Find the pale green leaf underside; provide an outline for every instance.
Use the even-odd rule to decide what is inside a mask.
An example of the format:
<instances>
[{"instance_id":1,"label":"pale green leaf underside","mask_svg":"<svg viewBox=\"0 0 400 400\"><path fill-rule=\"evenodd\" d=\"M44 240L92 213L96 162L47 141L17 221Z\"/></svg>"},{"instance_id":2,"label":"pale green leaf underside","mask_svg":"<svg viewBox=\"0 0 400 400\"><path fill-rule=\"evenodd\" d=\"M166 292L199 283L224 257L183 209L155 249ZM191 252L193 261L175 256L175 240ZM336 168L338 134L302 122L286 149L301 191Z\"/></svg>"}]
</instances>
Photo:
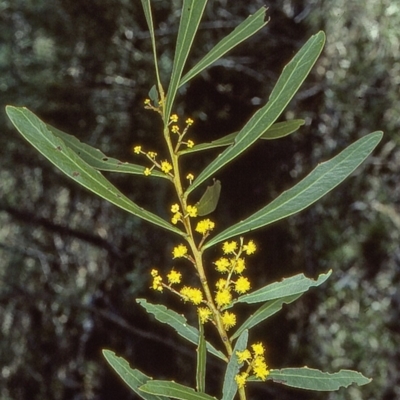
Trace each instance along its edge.
<instances>
[{"instance_id":1,"label":"pale green leaf underside","mask_svg":"<svg viewBox=\"0 0 400 400\"><path fill-rule=\"evenodd\" d=\"M46 123L46 126L54 135L58 137L72 150L84 161L92 167L98 170L110 172L116 172L141 175L144 176L145 167L127 162L122 162L114 158L108 157L98 149L84 143L83 143L74 136L66 133ZM155 176L161 178L168 179L168 175L157 170L153 170L151 176Z\"/></svg>"},{"instance_id":2,"label":"pale green leaf underside","mask_svg":"<svg viewBox=\"0 0 400 400\"><path fill-rule=\"evenodd\" d=\"M320 274L317 280L306 277L303 273L287 278L285 278L279 282L275 282L248 294L240 296L234 303L257 303L275 299L293 295L306 292L312 287L317 287L326 281L332 273L331 269L325 274Z\"/></svg>"},{"instance_id":3,"label":"pale green leaf underside","mask_svg":"<svg viewBox=\"0 0 400 400\"><path fill-rule=\"evenodd\" d=\"M111 366L126 384L138 395L145 400L168 400L168 397L161 396L157 396L147 393L139 391L139 387L146 383L151 378L147 376L140 371L136 369L132 369L127 361L121 357L118 356L113 352L109 350L102 350L103 354L106 359Z\"/></svg>"},{"instance_id":4,"label":"pale green leaf underside","mask_svg":"<svg viewBox=\"0 0 400 400\"><path fill-rule=\"evenodd\" d=\"M201 60L181 79L179 86L182 86L194 77L220 58L229 51L248 38L253 35L267 24L266 17L266 8L262 7L257 12L250 16L240 24L229 34L224 38Z\"/></svg>"},{"instance_id":5,"label":"pale green leaf underside","mask_svg":"<svg viewBox=\"0 0 400 400\"><path fill-rule=\"evenodd\" d=\"M194 326L188 325L187 321L185 317L179 314L174 311L167 308L163 305L158 305L149 303L144 299L136 299L137 302L149 313L153 314L155 318L159 321L168 325L175 329L178 334L193 344L197 345L199 341L199 331ZM207 349L210 353L223 360L227 361L226 356L220 351L216 349L207 341Z\"/></svg>"},{"instance_id":6,"label":"pale green leaf underside","mask_svg":"<svg viewBox=\"0 0 400 400\"><path fill-rule=\"evenodd\" d=\"M198 216L204 216L209 214L215 210L217 206L219 200L221 189L221 184L219 180L215 180L212 186L207 186L206 190L200 199L196 204Z\"/></svg>"},{"instance_id":7,"label":"pale green leaf underside","mask_svg":"<svg viewBox=\"0 0 400 400\"><path fill-rule=\"evenodd\" d=\"M323 391L335 391L343 387L347 387L354 383L360 386L370 383L371 379L367 378L358 372L349 370L341 370L335 373L328 373L318 370L305 367L303 368L287 368L279 370L271 370L267 379L275 381L292 387L310 390Z\"/></svg>"},{"instance_id":8,"label":"pale green leaf underside","mask_svg":"<svg viewBox=\"0 0 400 400\"><path fill-rule=\"evenodd\" d=\"M260 138L261 139L269 140L281 138L286 136L298 130L301 125L304 125L305 121L300 119L295 119L297 120L293 120L275 123L264 132ZM189 154L200 151L207 150L220 147L225 147L234 144L235 139L239 132L234 132L214 141L207 143L202 143L197 145L192 148L188 148L179 152L179 154Z\"/></svg>"},{"instance_id":9,"label":"pale green leaf underside","mask_svg":"<svg viewBox=\"0 0 400 400\"><path fill-rule=\"evenodd\" d=\"M98 171L93 168L83 160L58 137L53 134L40 119L27 109L7 106L6 111L11 121L25 139L59 169L73 180L94 193L113 204L136 216L161 227L178 234L184 237L184 233L158 216L142 208L137 205L124 195L114 186Z\"/></svg>"},{"instance_id":10,"label":"pale green leaf underside","mask_svg":"<svg viewBox=\"0 0 400 400\"><path fill-rule=\"evenodd\" d=\"M300 293L295 295L283 297L275 300L268 301L264 304L242 324L237 330L231 337L231 341L232 340L239 336L243 331L247 329L249 330L253 327L275 314L281 310L284 304L289 304L298 299L304 293Z\"/></svg>"},{"instance_id":11,"label":"pale green leaf underside","mask_svg":"<svg viewBox=\"0 0 400 400\"><path fill-rule=\"evenodd\" d=\"M221 400L233 400L237 391L237 385L235 380L235 376L239 373L239 370L241 366L238 362L236 352L245 350L247 346L248 340L248 331L244 330L240 336L235 344L232 355L228 363L225 374L223 386L223 396Z\"/></svg>"},{"instance_id":12,"label":"pale green leaf underside","mask_svg":"<svg viewBox=\"0 0 400 400\"><path fill-rule=\"evenodd\" d=\"M203 182L235 158L253 144L276 120L296 93L307 76L322 50L325 40L325 36L323 32L319 33L311 37L284 69L273 90L267 104L255 113L242 129L236 137L233 145L227 148L202 171L188 188L185 193L186 196Z\"/></svg>"},{"instance_id":13,"label":"pale green leaf underside","mask_svg":"<svg viewBox=\"0 0 400 400\"><path fill-rule=\"evenodd\" d=\"M230 238L265 226L294 214L306 208L318 200L337 186L357 168L369 155L377 145L383 136L382 132L374 132L358 140L329 161L319 164L312 172L296 185L290 189L284 192L268 205L246 219L234 225L217 235L205 244L203 248L205 249Z\"/></svg>"},{"instance_id":14,"label":"pale green leaf underside","mask_svg":"<svg viewBox=\"0 0 400 400\"><path fill-rule=\"evenodd\" d=\"M204 393L200 393L189 387L170 381L152 380L140 387L140 390L153 394L167 396L171 398L183 400L216 400L215 397L210 396Z\"/></svg>"},{"instance_id":15,"label":"pale green leaf underside","mask_svg":"<svg viewBox=\"0 0 400 400\"><path fill-rule=\"evenodd\" d=\"M165 121L169 121L169 118L179 85L183 70L202 16L208 0L184 0L181 10L181 16L177 39L172 72L165 105L164 115Z\"/></svg>"}]
</instances>

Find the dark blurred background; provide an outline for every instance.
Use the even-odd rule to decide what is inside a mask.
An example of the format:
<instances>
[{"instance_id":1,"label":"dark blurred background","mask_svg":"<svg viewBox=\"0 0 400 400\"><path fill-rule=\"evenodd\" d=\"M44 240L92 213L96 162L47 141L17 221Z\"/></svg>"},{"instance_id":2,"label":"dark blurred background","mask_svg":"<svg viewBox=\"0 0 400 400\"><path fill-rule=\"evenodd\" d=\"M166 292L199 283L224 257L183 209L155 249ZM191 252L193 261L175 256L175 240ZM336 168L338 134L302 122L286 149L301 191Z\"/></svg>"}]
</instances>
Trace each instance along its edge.
<instances>
[{"instance_id":1,"label":"dark blurred background","mask_svg":"<svg viewBox=\"0 0 400 400\"><path fill-rule=\"evenodd\" d=\"M160 122L155 114L143 109L143 101L155 80L149 36L139 0L1 0L0 5L0 367L0 400L83 400L136 399L103 360L100 349L109 348L149 375L194 386L195 348L147 315L134 301L139 297L166 304L193 319L192 310L169 295L150 291L149 270L154 266L166 271L172 264L170 253L177 239L95 197L69 181L23 140L7 120L3 107L7 104L28 107L46 121L121 160L136 162L130 148L138 142L163 154L165 150L159 135ZM222 181L222 196L215 218L220 229L246 217L307 175L313 168L364 135L377 129L385 131L384 139L373 155L343 184L308 210L251 235L260 247L249 269L255 287L302 271L312 278L332 268L333 274L327 283L312 291L254 330L252 340L263 339L267 344L270 367L307 366L333 372L342 368L355 369L375 379L369 385L325 394L291 390L272 382L250 386L250 399L394 400L400 398L400 288L400 182L399 126L400 122L400 3L388 0L325 0L244 1L210 0L189 61L190 67L249 14L266 4L271 20L267 27L188 84L179 96L175 111L195 119L192 133L196 142L212 140L239 129L266 100L282 69L309 36L322 28L328 36L324 53L281 119L304 118L307 123L296 133L280 140L259 143L216 177ZM110 173L107 177L137 203L165 217L169 213L169 189L158 180ZM161 72L165 79L171 68L181 1L153 1ZM222 365L210 355L209 391L219 397ZM218 152L209 152L187 160L192 172L200 171ZM210 260L220 253L209 251Z\"/></svg>"}]
</instances>

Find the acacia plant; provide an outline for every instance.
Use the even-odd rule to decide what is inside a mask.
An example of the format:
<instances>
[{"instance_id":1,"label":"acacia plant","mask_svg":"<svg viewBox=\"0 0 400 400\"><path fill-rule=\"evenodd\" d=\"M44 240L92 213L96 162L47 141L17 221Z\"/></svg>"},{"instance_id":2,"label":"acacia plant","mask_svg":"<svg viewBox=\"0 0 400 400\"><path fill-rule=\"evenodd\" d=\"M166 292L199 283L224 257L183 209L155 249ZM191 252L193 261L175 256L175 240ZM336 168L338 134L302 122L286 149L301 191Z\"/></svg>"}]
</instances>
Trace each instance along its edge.
<instances>
[{"instance_id":1,"label":"acacia plant","mask_svg":"<svg viewBox=\"0 0 400 400\"><path fill-rule=\"evenodd\" d=\"M161 399L214 399L207 393L206 376L206 357L217 357L225 366L219 398L223 400L246 399L246 387L254 381L275 381L289 386L311 390L334 391L353 383L363 385L371 381L358 372L346 370L330 373L306 367L275 369L269 364L265 352L265 343L251 341L251 329L276 313L286 304L292 303L311 287L321 285L331 274L330 270L313 280L299 274L259 288L246 277L246 270L250 267L248 260L257 249L257 243L243 235L299 212L319 199L338 185L364 161L381 140L382 132L375 132L361 138L330 160L320 164L308 175L293 187L245 219L221 231L210 214L216 210L222 183L215 179L219 171L260 139L277 139L296 131L305 121L299 120L275 122L298 90L322 51L325 40L324 32L320 32L311 37L284 68L266 104L254 113L242 129L212 142L195 144L189 137L193 118L174 113L174 103L179 89L234 47L267 25L266 8L262 8L245 20L223 39L191 69L183 76L183 70L206 4L208 0L183 0L180 22L173 65L167 91L160 78L150 0L141 0L151 36L155 68L155 83L143 105L161 119L163 128L159 137L165 142L166 156L161 158L152 150L137 144L133 151L144 160L142 165L123 162L106 156L102 152L43 122L26 108L8 106L6 110L10 119L20 133L41 153L73 180L99 196L130 213L174 234L177 240L171 258L184 258L193 273L198 277L197 286L188 286L180 270L171 267L168 271L155 268L148 273L153 290L177 296L190 306L197 308L198 327L189 325L185 317L162 305L149 303L144 299L137 299L138 303L159 321L174 328L176 333L197 346L196 388L191 388L172 381L154 380L138 370L131 368L128 362L110 350L103 350L106 360L137 395L146 400ZM175 191L175 200L165 206L171 217L166 220L134 203L107 180L100 171L109 171L146 176L142 179L165 179L172 185ZM222 152L200 172L182 170L181 161L186 155L219 147ZM247 319L239 323L234 307L238 302L257 307ZM220 349L214 346L205 338L204 324L213 324L220 338ZM205 252L215 246L222 248L222 256L211 263L205 261ZM193 191L212 179L213 183L204 189L200 199L192 198ZM209 270L215 268L221 276L215 283L209 279Z\"/></svg>"}]
</instances>

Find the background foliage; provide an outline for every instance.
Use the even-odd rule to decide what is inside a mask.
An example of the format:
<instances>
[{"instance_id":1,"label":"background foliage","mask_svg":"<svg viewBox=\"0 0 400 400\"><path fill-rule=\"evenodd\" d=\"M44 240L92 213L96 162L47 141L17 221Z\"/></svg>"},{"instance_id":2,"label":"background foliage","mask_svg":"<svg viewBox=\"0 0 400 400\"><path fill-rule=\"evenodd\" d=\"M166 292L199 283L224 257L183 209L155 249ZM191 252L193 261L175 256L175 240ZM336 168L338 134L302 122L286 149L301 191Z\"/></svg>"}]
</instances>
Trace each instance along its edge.
<instances>
[{"instance_id":1,"label":"background foliage","mask_svg":"<svg viewBox=\"0 0 400 400\"><path fill-rule=\"evenodd\" d=\"M322 28L327 34L326 50L310 77L288 109L286 117L306 118L306 125L294 136L256 146L218 176L223 184L218 216L221 228L241 218L246 209L255 210L307 174L319 162L334 155L351 142L372 130L383 129L386 137L374 156L332 194L301 214L253 236L261 248L254 260L254 275L262 283L301 271L312 277L333 267L334 273L328 282L255 331L270 343L268 354L271 366L304 365L326 369L353 368L375 378L371 385L330 394L328 399L398 399L400 369L398 348L400 296L399 205L399 102L400 50L396 27L400 24L400 8L395 2L302 0L286 1L268 4L271 21L265 29L193 81L178 100L177 112L194 117L193 135L211 140L239 129L269 94L283 66L311 34ZM173 245L168 236L78 188L47 163L11 129L2 110L0 144L0 399L89 399L134 398L112 374L101 355L101 347L113 349L148 374L189 384L186 372L195 368L195 361L183 342L167 329L152 322L135 303L135 297L157 297L149 289L148 268L164 265ZM121 160L133 160L131 146L139 142L163 154L161 143L154 143L159 121L141 107L154 80L150 43L140 1L115 0L76 2L68 0L47 1L3 0L0 5L0 104L26 105L49 123ZM192 56L194 61L265 1L233 2L210 0ZM153 2L163 77L170 69L181 1ZM167 213L168 188L155 186L145 178L110 175L112 181L135 201L160 214ZM254 389L253 399L327 399L326 395L288 390L271 384ZM215 371L210 378L210 385L217 385L221 371L216 360L210 360ZM186 307L172 298L170 306L184 313ZM193 170L201 168L191 159Z\"/></svg>"}]
</instances>

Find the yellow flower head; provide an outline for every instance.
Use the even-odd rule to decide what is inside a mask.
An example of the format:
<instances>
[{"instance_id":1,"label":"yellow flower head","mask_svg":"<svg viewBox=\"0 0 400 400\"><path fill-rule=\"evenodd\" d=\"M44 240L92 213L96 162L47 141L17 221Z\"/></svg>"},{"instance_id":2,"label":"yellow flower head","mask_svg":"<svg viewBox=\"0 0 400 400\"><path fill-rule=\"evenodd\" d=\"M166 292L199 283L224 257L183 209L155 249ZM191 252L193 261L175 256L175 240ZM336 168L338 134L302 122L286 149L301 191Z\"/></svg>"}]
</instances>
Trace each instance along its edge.
<instances>
[{"instance_id":1,"label":"yellow flower head","mask_svg":"<svg viewBox=\"0 0 400 400\"><path fill-rule=\"evenodd\" d=\"M187 212L190 217L196 217L198 212L197 207L195 206L188 205L186 209Z\"/></svg>"},{"instance_id":2,"label":"yellow flower head","mask_svg":"<svg viewBox=\"0 0 400 400\"><path fill-rule=\"evenodd\" d=\"M176 114L172 114L170 117L170 121L175 123L178 122L178 115Z\"/></svg>"},{"instance_id":3,"label":"yellow flower head","mask_svg":"<svg viewBox=\"0 0 400 400\"><path fill-rule=\"evenodd\" d=\"M133 150L135 154L140 154L141 152L141 146L135 146L134 145Z\"/></svg>"},{"instance_id":4,"label":"yellow flower head","mask_svg":"<svg viewBox=\"0 0 400 400\"><path fill-rule=\"evenodd\" d=\"M194 179L194 175L192 173L188 173L186 176L186 179L190 181L193 181Z\"/></svg>"},{"instance_id":5,"label":"yellow flower head","mask_svg":"<svg viewBox=\"0 0 400 400\"><path fill-rule=\"evenodd\" d=\"M229 290L230 289L224 288L222 289L217 291L215 298L215 301L218 307L221 308L230 304L232 300L232 296Z\"/></svg>"},{"instance_id":6,"label":"yellow flower head","mask_svg":"<svg viewBox=\"0 0 400 400\"><path fill-rule=\"evenodd\" d=\"M185 301L189 301L196 305L200 304L203 300L203 296L201 291L199 289L186 286L182 288L180 292L181 294L185 299Z\"/></svg>"},{"instance_id":7,"label":"yellow flower head","mask_svg":"<svg viewBox=\"0 0 400 400\"><path fill-rule=\"evenodd\" d=\"M174 248L172 254L173 252L173 258L177 258L184 257L187 255L187 251L188 251L186 246L182 244L179 245L175 247Z\"/></svg>"},{"instance_id":8,"label":"yellow flower head","mask_svg":"<svg viewBox=\"0 0 400 400\"><path fill-rule=\"evenodd\" d=\"M198 222L198 223L195 229L198 233L205 235L209 232L214 229L215 225L216 224L209 219L205 219L203 220Z\"/></svg>"},{"instance_id":9,"label":"yellow flower head","mask_svg":"<svg viewBox=\"0 0 400 400\"><path fill-rule=\"evenodd\" d=\"M233 254L237 248L237 242L233 241L229 242L224 242L223 245L223 250L224 254Z\"/></svg>"},{"instance_id":10,"label":"yellow flower head","mask_svg":"<svg viewBox=\"0 0 400 400\"><path fill-rule=\"evenodd\" d=\"M261 342L257 342L259 343L256 343L251 346L254 354L256 356L260 356L264 355L265 349L262 343Z\"/></svg>"},{"instance_id":11,"label":"yellow flower head","mask_svg":"<svg viewBox=\"0 0 400 400\"><path fill-rule=\"evenodd\" d=\"M222 322L225 330L229 330L232 327L236 325L236 315L230 312L226 311L222 314Z\"/></svg>"},{"instance_id":12,"label":"yellow flower head","mask_svg":"<svg viewBox=\"0 0 400 400\"><path fill-rule=\"evenodd\" d=\"M203 324L210 320L212 316L212 312L209 308L205 307L199 307L197 310L200 320L201 323Z\"/></svg>"},{"instance_id":13,"label":"yellow flower head","mask_svg":"<svg viewBox=\"0 0 400 400\"><path fill-rule=\"evenodd\" d=\"M173 269L172 269L168 275L167 274L168 282L171 284L179 284L181 281L182 276L181 273L178 272Z\"/></svg>"},{"instance_id":14,"label":"yellow flower head","mask_svg":"<svg viewBox=\"0 0 400 400\"><path fill-rule=\"evenodd\" d=\"M189 118L187 118L186 121L185 121L188 126L190 126L194 123L193 119Z\"/></svg>"},{"instance_id":15,"label":"yellow flower head","mask_svg":"<svg viewBox=\"0 0 400 400\"><path fill-rule=\"evenodd\" d=\"M230 263L228 259L224 257L219 258L221 259L216 260L214 264L216 265L216 270L221 273L228 273L229 271L229 269Z\"/></svg>"},{"instance_id":16,"label":"yellow flower head","mask_svg":"<svg viewBox=\"0 0 400 400\"><path fill-rule=\"evenodd\" d=\"M174 214L171 220L171 222L175 225L180 221L182 220L182 214L179 212L178 212Z\"/></svg>"},{"instance_id":17,"label":"yellow flower head","mask_svg":"<svg viewBox=\"0 0 400 400\"><path fill-rule=\"evenodd\" d=\"M156 158L157 154L156 152L151 151L150 150L147 154L149 158L153 159L154 160Z\"/></svg>"},{"instance_id":18,"label":"yellow flower head","mask_svg":"<svg viewBox=\"0 0 400 400\"><path fill-rule=\"evenodd\" d=\"M256 357L253 363L253 371L256 377L264 381L265 381L270 372L263 356L259 356L257 357Z\"/></svg>"},{"instance_id":19,"label":"yellow flower head","mask_svg":"<svg viewBox=\"0 0 400 400\"><path fill-rule=\"evenodd\" d=\"M173 133L177 133L175 134L179 133L179 126L175 125L174 124L171 128L171 132Z\"/></svg>"},{"instance_id":20,"label":"yellow flower head","mask_svg":"<svg viewBox=\"0 0 400 400\"><path fill-rule=\"evenodd\" d=\"M243 251L245 251L247 255L249 255L254 254L257 248L253 240L250 240L247 245L244 245L243 247Z\"/></svg>"},{"instance_id":21,"label":"yellow flower head","mask_svg":"<svg viewBox=\"0 0 400 400\"><path fill-rule=\"evenodd\" d=\"M172 169L172 166L167 160L161 162L161 169L164 173L168 174Z\"/></svg>"},{"instance_id":22,"label":"yellow flower head","mask_svg":"<svg viewBox=\"0 0 400 400\"><path fill-rule=\"evenodd\" d=\"M242 373L235 376L235 380L237 384L238 388L243 388L245 386L247 378L248 378L248 373L244 372L242 372Z\"/></svg>"},{"instance_id":23,"label":"yellow flower head","mask_svg":"<svg viewBox=\"0 0 400 400\"><path fill-rule=\"evenodd\" d=\"M179 204L176 203L172 205L171 208L171 212L175 214L176 213L178 212L180 208Z\"/></svg>"},{"instance_id":24,"label":"yellow flower head","mask_svg":"<svg viewBox=\"0 0 400 400\"><path fill-rule=\"evenodd\" d=\"M240 276L235 283L235 291L240 294L243 294L250 290L250 280L249 282L248 278L244 277Z\"/></svg>"},{"instance_id":25,"label":"yellow flower head","mask_svg":"<svg viewBox=\"0 0 400 400\"><path fill-rule=\"evenodd\" d=\"M154 269L152 269L151 274L153 278L152 289L155 290L162 292L163 290L162 282L162 278L159 274L158 270Z\"/></svg>"},{"instance_id":26,"label":"yellow flower head","mask_svg":"<svg viewBox=\"0 0 400 400\"><path fill-rule=\"evenodd\" d=\"M234 273L238 274L242 274L246 267L245 266L245 259L240 257L236 259L234 258L232 261L232 268Z\"/></svg>"},{"instance_id":27,"label":"yellow flower head","mask_svg":"<svg viewBox=\"0 0 400 400\"><path fill-rule=\"evenodd\" d=\"M218 280L215 285L217 286L215 287L219 290L225 289L227 286L227 280L222 278Z\"/></svg>"},{"instance_id":28,"label":"yellow flower head","mask_svg":"<svg viewBox=\"0 0 400 400\"><path fill-rule=\"evenodd\" d=\"M148 98L147 97L144 101L145 106L146 105L150 105L151 104L151 100Z\"/></svg>"},{"instance_id":29,"label":"yellow flower head","mask_svg":"<svg viewBox=\"0 0 400 400\"><path fill-rule=\"evenodd\" d=\"M243 363L243 362L251 360L252 357L250 351L247 349L246 349L242 351L237 351L236 354L238 361L239 364Z\"/></svg>"},{"instance_id":30,"label":"yellow flower head","mask_svg":"<svg viewBox=\"0 0 400 400\"><path fill-rule=\"evenodd\" d=\"M144 172L143 172L145 176L147 176L151 175L152 169L153 168L145 168Z\"/></svg>"},{"instance_id":31,"label":"yellow flower head","mask_svg":"<svg viewBox=\"0 0 400 400\"><path fill-rule=\"evenodd\" d=\"M194 142L193 140L188 140L187 143L186 142L188 148L193 148L195 143Z\"/></svg>"}]
</instances>

